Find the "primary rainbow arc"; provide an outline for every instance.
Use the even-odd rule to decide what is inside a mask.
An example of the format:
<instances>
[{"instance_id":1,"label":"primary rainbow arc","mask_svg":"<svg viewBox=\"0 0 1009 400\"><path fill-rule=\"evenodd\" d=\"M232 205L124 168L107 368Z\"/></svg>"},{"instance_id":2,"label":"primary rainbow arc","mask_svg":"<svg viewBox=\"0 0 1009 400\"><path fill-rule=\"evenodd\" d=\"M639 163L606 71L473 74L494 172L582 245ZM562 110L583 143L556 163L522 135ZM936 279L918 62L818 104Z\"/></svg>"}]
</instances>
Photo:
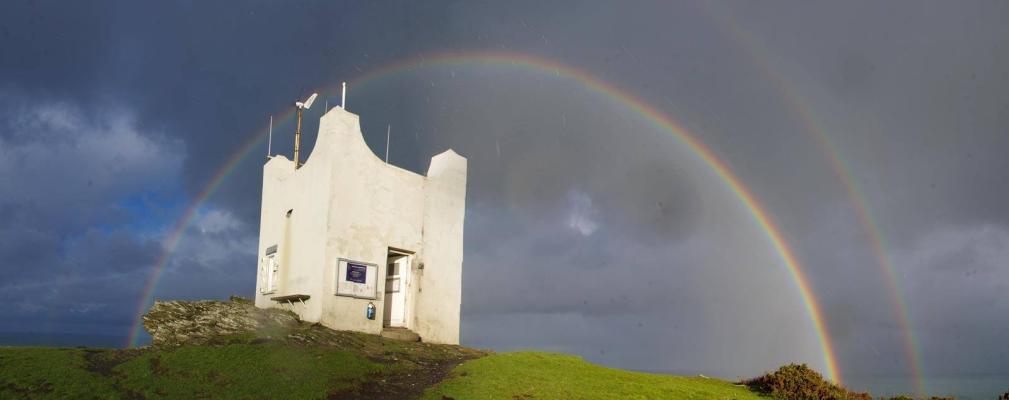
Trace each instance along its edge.
<instances>
[{"instance_id":1,"label":"primary rainbow arc","mask_svg":"<svg viewBox=\"0 0 1009 400\"><path fill-rule=\"evenodd\" d=\"M812 292L810 284L793 251L787 244L780 230L752 193L710 149L667 115L630 93L596 78L588 73L554 61L523 54L503 52L467 52L463 53L448 53L420 56L387 65L349 81L351 88L373 81L420 68L473 65L500 66L519 68L554 75L561 79L571 80L635 112L660 130L667 131L709 167L741 202L767 237L772 247L782 260L798 290L811 321L819 342L828 379L837 383L841 382L832 343L824 325L823 314ZM142 324L140 317L151 301L152 294L165 267L190 221L196 216L199 208L216 191L227 176L266 139L267 131L263 128L233 154L196 197L169 235L164 246L165 251L156 264L145 286L137 312L137 319L131 330L127 346L135 346ZM294 112L288 111L280 120L290 119ZM327 92L328 87L316 91Z\"/></svg>"},{"instance_id":2,"label":"primary rainbow arc","mask_svg":"<svg viewBox=\"0 0 1009 400\"><path fill-rule=\"evenodd\" d=\"M912 319L898 283L896 271L887 249L887 241L865 195L841 152L815 114L794 88L777 69L771 67L771 62L767 56L769 53L751 33L742 29L730 16L722 17L723 13L709 10L712 18L730 37L738 42L740 47L749 57L762 75L768 79L803 127L803 131L811 136L822 154L826 155L830 167L841 183L868 240L872 254L883 275L891 305L903 337L904 351L907 357L911 376L917 396L925 396L927 390L924 378L920 347L914 333Z\"/></svg>"}]
</instances>

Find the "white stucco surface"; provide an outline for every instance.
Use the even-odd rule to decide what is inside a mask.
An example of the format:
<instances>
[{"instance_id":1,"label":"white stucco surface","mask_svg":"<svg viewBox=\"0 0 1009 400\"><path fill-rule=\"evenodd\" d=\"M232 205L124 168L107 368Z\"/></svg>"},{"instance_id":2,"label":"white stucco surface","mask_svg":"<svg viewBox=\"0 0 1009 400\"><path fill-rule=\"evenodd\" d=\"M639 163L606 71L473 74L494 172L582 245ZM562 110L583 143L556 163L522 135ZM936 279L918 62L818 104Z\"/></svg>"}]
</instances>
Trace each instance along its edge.
<instances>
[{"instance_id":1,"label":"white stucco surface","mask_svg":"<svg viewBox=\"0 0 1009 400\"><path fill-rule=\"evenodd\" d=\"M379 334L382 329L387 254L390 248L411 253L410 278L402 288L407 291L406 327L420 335L425 342L459 344L459 330L467 160L450 150L433 157L426 177L385 163L368 148L361 133L358 116L336 107L322 116L315 148L303 166L295 171L293 162L281 155L270 159L264 167L259 253L261 260L269 247L276 245L280 276L273 293L263 293L262 280L257 276L256 306L289 308L306 321L319 322L333 329L350 330ZM378 266L377 294L373 300L336 295L337 263L340 258ZM284 304L273 301L272 297L298 294L312 296L303 303ZM376 317L372 321L365 317L369 302L376 306Z\"/></svg>"}]
</instances>

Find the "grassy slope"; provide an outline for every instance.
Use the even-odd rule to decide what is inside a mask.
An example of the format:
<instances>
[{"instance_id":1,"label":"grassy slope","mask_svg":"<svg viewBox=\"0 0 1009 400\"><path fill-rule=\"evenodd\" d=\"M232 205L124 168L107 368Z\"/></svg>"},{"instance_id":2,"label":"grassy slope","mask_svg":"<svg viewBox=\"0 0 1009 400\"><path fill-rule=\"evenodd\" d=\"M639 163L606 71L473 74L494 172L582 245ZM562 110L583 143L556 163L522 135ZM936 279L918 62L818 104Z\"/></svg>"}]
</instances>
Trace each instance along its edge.
<instances>
[{"instance_id":1,"label":"grassy slope","mask_svg":"<svg viewBox=\"0 0 1009 400\"><path fill-rule=\"evenodd\" d=\"M372 394L356 392L362 387L387 385L385 379L401 374L424 374L425 366L410 360L429 360L424 356L443 357L437 347L424 347L418 344L406 347L391 342L381 353L396 360L374 358L378 353L353 351L322 346L302 346L274 343L254 344L243 343L214 346L186 346L169 350L105 350L37 348L0 348L0 398L176 398L180 399L203 398L237 399L270 398L375 398ZM424 399L613 399L677 398L682 399L757 399L757 395L720 380L637 373L606 368L585 362L578 357L546 353L522 352L497 354L470 361L456 368L450 378L424 392ZM384 398L404 398L402 393ZM364 346L382 346L378 342Z\"/></svg>"},{"instance_id":2,"label":"grassy slope","mask_svg":"<svg viewBox=\"0 0 1009 400\"><path fill-rule=\"evenodd\" d=\"M301 347L272 344L262 345L235 344L224 346L200 346L184 347L168 351L131 351L35 348L0 348L0 398L93 398L106 399L129 398L219 398L223 399L268 398L324 398L328 393L353 388L368 379L369 374L381 373L399 367L375 363L349 352L316 347Z\"/></svg>"},{"instance_id":3,"label":"grassy slope","mask_svg":"<svg viewBox=\"0 0 1009 400\"><path fill-rule=\"evenodd\" d=\"M333 391L347 389L366 379L367 375L391 368L364 359L351 353L318 348L275 345L260 346L250 345L231 345L223 347L186 347L163 353L146 353L115 368L114 371L122 373L121 384L148 397L196 398L208 395L214 398L320 398Z\"/></svg>"},{"instance_id":4,"label":"grassy slope","mask_svg":"<svg viewBox=\"0 0 1009 400\"><path fill-rule=\"evenodd\" d=\"M86 367L87 363L84 357L84 351L75 349L35 348L1 348L0 353L0 398L115 398L116 389L101 376L88 371Z\"/></svg>"},{"instance_id":5,"label":"grassy slope","mask_svg":"<svg viewBox=\"0 0 1009 400\"><path fill-rule=\"evenodd\" d=\"M746 389L721 380L696 377L679 377L626 371L607 368L589 363L576 356L535 352L518 352L497 354L470 361L456 368L452 377L425 392L423 399L440 400L448 398L457 399L651 399L663 398L684 399L759 399L760 397Z\"/></svg>"}]
</instances>

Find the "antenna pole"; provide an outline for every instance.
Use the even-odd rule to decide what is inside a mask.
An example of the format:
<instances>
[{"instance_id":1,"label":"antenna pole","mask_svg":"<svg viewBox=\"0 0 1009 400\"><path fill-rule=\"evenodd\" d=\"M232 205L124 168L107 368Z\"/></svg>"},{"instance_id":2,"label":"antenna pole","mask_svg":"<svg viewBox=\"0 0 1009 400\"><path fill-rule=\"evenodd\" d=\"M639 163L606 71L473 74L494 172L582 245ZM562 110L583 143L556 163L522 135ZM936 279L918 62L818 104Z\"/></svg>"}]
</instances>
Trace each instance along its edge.
<instances>
[{"instance_id":1,"label":"antenna pole","mask_svg":"<svg viewBox=\"0 0 1009 400\"><path fill-rule=\"evenodd\" d=\"M294 149L294 165L295 169L299 169L300 138L301 134L301 128L302 108L297 106L297 120L295 136Z\"/></svg>"},{"instance_id":2,"label":"antenna pole","mask_svg":"<svg viewBox=\"0 0 1009 400\"><path fill-rule=\"evenodd\" d=\"M328 111L328 97L325 101L324 111L323 114L327 113Z\"/></svg>"},{"instance_id":3,"label":"antenna pole","mask_svg":"<svg viewBox=\"0 0 1009 400\"><path fill-rule=\"evenodd\" d=\"M273 121L273 117L274 116L270 115L269 136L268 142L268 146L267 159L269 159L272 153L272 135Z\"/></svg>"},{"instance_id":4,"label":"antenna pole","mask_svg":"<svg viewBox=\"0 0 1009 400\"><path fill-rule=\"evenodd\" d=\"M389 153L390 137L391 129L391 124L387 126L387 141L385 155L385 161L388 165Z\"/></svg>"},{"instance_id":5,"label":"antenna pole","mask_svg":"<svg viewBox=\"0 0 1009 400\"><path fill-rule=\"evenodd\" d=\"M345 111L346 109L346 82L342 82L342 91L341 106Z\"/></svg>"}]
</instances>

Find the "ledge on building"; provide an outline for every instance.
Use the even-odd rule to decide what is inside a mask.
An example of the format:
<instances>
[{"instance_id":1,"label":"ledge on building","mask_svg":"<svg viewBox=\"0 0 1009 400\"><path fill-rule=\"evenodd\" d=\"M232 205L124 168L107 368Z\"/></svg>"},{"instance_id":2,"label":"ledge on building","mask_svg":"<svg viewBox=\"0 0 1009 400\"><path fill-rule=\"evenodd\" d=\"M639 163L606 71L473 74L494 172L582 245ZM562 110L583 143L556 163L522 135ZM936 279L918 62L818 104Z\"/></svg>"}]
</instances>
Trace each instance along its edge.
<instances>
[{"instance_id":1,"label":"ledge on building","mask_svg":"<svg viewBox=\"0 0 1009 400\"><path fill-rule=\"evenodd\" d=\"M311 296L306 294L291 294L293 295L288 295L271 297L270 299L279 303L287 303L293 305L293 302L298 301L304 304L304 301L310 299Z\"/></svg>"}]
</instances>

